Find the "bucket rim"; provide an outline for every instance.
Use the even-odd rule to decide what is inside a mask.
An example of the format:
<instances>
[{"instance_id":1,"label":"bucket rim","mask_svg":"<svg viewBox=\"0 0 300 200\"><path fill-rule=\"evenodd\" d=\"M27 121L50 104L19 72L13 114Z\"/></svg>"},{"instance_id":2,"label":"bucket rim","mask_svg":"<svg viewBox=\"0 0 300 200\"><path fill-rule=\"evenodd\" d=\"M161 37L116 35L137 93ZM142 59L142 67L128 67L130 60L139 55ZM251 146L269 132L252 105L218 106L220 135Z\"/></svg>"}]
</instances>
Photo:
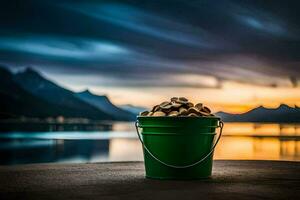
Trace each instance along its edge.
<instances>
[{"instance_id":1,"label":"bucket rim","mask_svg":"<svg viewBox=\"0 0 300 200\"><path fill-rule=\"evenodd\" d=\"M137 116L137 119L141 118L144 119L142 118L147 119L145 118L150 119L173 119L171 118L176 119L185 118L183 119L191 118L196 119L194 118L208 119L206 118L211 119L216 119L221 120L221 118L216 116Z\"/></svg>"},{"instance_id":2,"label":"bucket rim","mask_svg":"<svg viewBox=\"0 0 300 200\"><path fill-rule=\"evenodd\" d=\"M194 133L190 134L192 133L185 133L171 132L165 133L149 132L143 132L140 134L145 135L178 135L176 136L181 135L186 135L184 136L189 135L195 135ZM215 135L218 133L214 132L206 132L204 133L199 133L197 134L206 135Z\"/></svg>"}]
</instances>

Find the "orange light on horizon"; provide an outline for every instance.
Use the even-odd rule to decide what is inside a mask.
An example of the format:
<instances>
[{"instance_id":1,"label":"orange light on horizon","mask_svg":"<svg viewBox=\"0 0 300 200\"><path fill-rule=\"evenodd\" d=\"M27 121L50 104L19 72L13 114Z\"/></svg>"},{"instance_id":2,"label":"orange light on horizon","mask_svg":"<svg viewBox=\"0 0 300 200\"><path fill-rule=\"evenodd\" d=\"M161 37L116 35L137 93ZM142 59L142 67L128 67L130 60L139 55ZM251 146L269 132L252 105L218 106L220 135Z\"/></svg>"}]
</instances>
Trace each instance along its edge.
<instances>
[{"instance_id":1,"label":"orange light on horizon","mask_svg":"<svg viewBox=\"0 0 300 200\"><path fill-rule=\"evenodd\" d=\"M145 87L133 86L116 86L112 87L89 85L68 85L69 88L75 91L80 91L87 88L94 93L100 95L107 94L112 102L117 105L131 104L135 106L150 108L155 105L174 96L185 96L193 102L201 102L209 106L213 112L223 111L235 114L246 112L261 105L267 108L275 108L282 104L286 104L292 107L296 106L300 106L300 87L279 87L275 88L264 86L253 85L244 83L239 83L232 81L222 81L222 88L214 87L217 83L214 78L207 76L203 77L194 75L186 75L184 76L173 77L175 81L176 78L180 80L186 76L190 76L192 80L185 81L184 83L192 86L178 87L154 87L149 86ZM194 87L198 84L200 85L206 83L206 86Z\"/></svg>"}]
</instances>

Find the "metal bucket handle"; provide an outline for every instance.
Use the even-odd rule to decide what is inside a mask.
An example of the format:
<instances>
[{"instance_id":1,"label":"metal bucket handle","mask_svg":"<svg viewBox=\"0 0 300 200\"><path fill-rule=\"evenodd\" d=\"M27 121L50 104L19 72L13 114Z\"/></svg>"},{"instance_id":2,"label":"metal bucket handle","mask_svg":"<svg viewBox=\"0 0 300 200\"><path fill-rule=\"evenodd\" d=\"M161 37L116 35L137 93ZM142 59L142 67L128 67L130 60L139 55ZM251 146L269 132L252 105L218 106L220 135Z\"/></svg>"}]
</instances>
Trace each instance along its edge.
<instances>
[{"instance_id":1,"label":"metal bucket handle","mask_svg":"<svg viewBox=\"0 0 300 200\"><path fill-rule=\"evenodd\" d=\"M162 161L154 155L153 154L146 146L141 138L139 131L139 124L138 119L135 123L135 125L138 137L142 144L145 150L157 161L164 165L169 167L174 168L180 169L187 168L194 166L202 162L208 158L214 151L215 148L219 141L221 137L224 124L220 119L218 127L220 128L220 132L218 137L215 143L208 154L207 153L204 157L197 161L191 164L187 165L180 166L176 165L168 164L166 162Z\"/></svg>"}]
</instances>

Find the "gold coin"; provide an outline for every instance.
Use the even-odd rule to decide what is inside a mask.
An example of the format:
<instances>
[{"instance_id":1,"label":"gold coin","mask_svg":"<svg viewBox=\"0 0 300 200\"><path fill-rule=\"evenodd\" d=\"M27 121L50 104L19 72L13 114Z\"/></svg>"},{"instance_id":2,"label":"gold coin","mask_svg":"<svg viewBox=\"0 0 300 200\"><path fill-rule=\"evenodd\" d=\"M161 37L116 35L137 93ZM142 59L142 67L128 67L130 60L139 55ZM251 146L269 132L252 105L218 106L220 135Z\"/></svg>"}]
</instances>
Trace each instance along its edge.
<instances>
[{"instance_id":1,"label":"gold coin","mask_svg":"<svg viewBox=\"0 0 300 200\"><path fill-rule=\"evenodd\" d=\"M168 109L172 108L172 104L171 103L166 101L167 102L164 102L159 105L161 109Z\"/></svg>"},{"instance_id":2,"label":"gold coin","mask_svg":"<svg viewBox=\"0 0 300 200\"><path fill-rule=\"evenodd\" d=\"M162 107L170 104L170 102L166 101L163 102L159 104L161 105L158 106L162 106Z\"/></svg>"},{"instance_id":3,"label":"gold coin","mask_svg":"<svg viewBox=\"0 0 300 200\"><path fill-rule=\"evenodd\" d=\"M184 105L188 103L188 101L183 101L179 99L175 102L181 104L183 104Z\"/></svg>"},{"instance_id":4,"label":"gold coin","mask_svg":"<svg viewBox=\"0 0 300 200\"><path fill-rule=\"evenodd\" d=\"M188 108L193 107L194 107L194 104L190 102L189 101L186 105Z\"/></svg>"},{"instance_id":5,"label":"gold coin","mask_svg":"<svg viewBox=\"0 0 300 200\"><path fill-rule=\"evenodd\" d=\"M172 111L172 108L168 109L162 109L162 113L163 112L167 114Z\"/></svg>"},{"instance_id":6,"label":"gold coin","mask_svg":"<svg viewBox=\"0 0 300 200\"><path fill-rule=\"evenodd\" d=\"M179 114L182 115L186 115L187 113L187 109L183 107L179 108Z\"/></svg>"},{"instance_id":7,"label":"gold coin","mask_svg":"<svg viewBox=\"0 0 300 200\"><path fill-rule=\"evenodd\" d=\"M160 106L161 105L157 105L153 107L152 112L155 112L160 110L161 109Z\"/></svg>"},{"instance_id":8,"label":"gold coin","mask_svg":"<svg viewBox=\"0 0 300 200\"><path fill-rule=\"evenodd\" d=\"M179 100L184 102L188 102L188 99L184 97L179 97Z\"/></svg>"},{"instance_id":9,"label":"gold coin","mask_svg":"<svg viewBox=\"0 0 300 200\"><path fill-rule=\"evenodd\" d=\"M171 100L171 102L176 102L178 99L178 97L173 97L169 100Z\"/></svg>"},{"instance_id":10,"label":"gold coin","mask_svg":"<svg viewBox=\"0 0 300 200\"><path fill-rule=\"evenodd\" d=\"M200 116L194 113L191 113L187 116L190 117L197 117Z\"/></svg>"},{"instance_id":11,"label":"gold coin","mask_svg":"<svg viewBox=\"0 0 300 200\"><path fill-rule=\"evenodd\" d=\"M202 109L202 111L206 112L207 113L211 113L211 111L208 107L204 106Z\"/></svg>"},{"instance_id":12,"label":"gold coin","mask_svg":"<svg viewBox=\"0 0 300 200\"><path fill-rule=\"evenodd\" d=\"M182 106L182 104L174 102L172 102L172 107L174 108L178 108Z\"/></svg>"},{"instance_id":13,"label":"gold coin","mask_svg":"<svg viewBox=\"0 0 300 200\"><path fill-rule=\"evenodd\" d=\"M201 103L197 103L195 106L199 111L202 110L203 106L203 104Z\"/></svg>"},{"instance_id":14,"label":"gold coin","mask_svg":"<svg viewBox=\"0 0 300 200\"><path fill-rule=\"evenodd\" d=\"M147 116L149 113L149 111L142 111L144 112L140 112L139 115L142 116Z\"/></svg>"},{"instance_id":15,"label":"gold coin","mask_svg":"<svg viewBox=\"0 0 300 200\"><path fill-rule=\"evenodd\" d=\"M163 112L159 111L155 112L154 112L152 116L165 116L167 115Z\"/></svg>"},{"instance_id":16,"label":"gold coin","mask_svg":"<svg viewBox=\"0 0 300 200\"><path fill-rule=\"evenodd\" d=\"M194 107L190 107L187 111L189 114L192 113L198 114L199 112L199 110L198 109Z\"/></svg>"},{"instance_id":17,"label":"gold coin","mask_svg":"<svg viewBox=\"0 0 300 200\"><path fill-rule=\"evenodd\" d=\"M203 116L209 116L211 114L206 112L201 111L198 112Z\"/></svg>"},{"instance_id":18,"label":"gold coin","mask_svg":"<svg viewBox=\"0 0 300 200\"><path fill-rule=\"evenodd\" d=\"M170 111L172 112L168 113L168 116L178 116L179 112L177 111Z\"/></svg>"},{"instance_id":19,"label":"gold coin","mask_svg":"<svg viewBox=\"0 0 300 200\"><path fill-rule=\"evenodd\" d=\"M152 116L153 114L153 112L149 112L147 116Z\"/></svg>"}]
</instances>

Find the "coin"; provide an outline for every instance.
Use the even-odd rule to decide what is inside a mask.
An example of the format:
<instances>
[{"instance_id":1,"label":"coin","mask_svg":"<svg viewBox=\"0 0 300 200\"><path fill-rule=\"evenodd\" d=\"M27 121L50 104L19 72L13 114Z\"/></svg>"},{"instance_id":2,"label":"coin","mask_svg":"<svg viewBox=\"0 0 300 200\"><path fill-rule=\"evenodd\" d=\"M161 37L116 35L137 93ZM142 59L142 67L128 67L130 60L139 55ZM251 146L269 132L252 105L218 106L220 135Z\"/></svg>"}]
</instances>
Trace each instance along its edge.
<instances>
[{"instance_id":1,"label":"coin","mask_svg":"<svg viewBox=\"0 0 300 200\"><path fill-rule=\"evenodd\" d=\"M190 102L189 101L186 105L188 108L193 107L194 107L194 104Z\"/></svg>"},{"instance_id":2,"label":"coin","mask_svg":"<svg viewBox=\"0 0 300 200\"><path fill-rule=\"evenodd\" d=\"M174 102L172 102L172 107L174 108L178 108L182 106L182 104Z\"/></svg>"},{"instance_id":3,"label":"coin","mask_svg":"<svg viewBox=\"0 0 300 200\"><path fill-rule=\"evenodd\" d=\"M188 102L188 99L184 97L179 97L179 100L182 101Z\"/></svg>"},{"instance_id":4,"label":"coin","mask_svg":"<svg viewBox=\"0 0 300 200\"><path fill-rule=\"evenodd\" d=\"M147 116L149 113L149 111L142 111L144 112L140 112L139 115L142 116Z\"/></svg>"},{"instance_id":5,"label":"coin","mask_svg":"<svg viewBox=\"0 0 300 200\"><path fill-rule=\"evenodd\" d=\"M177 111L170 111L172 112L168 113L168 116L176 116L180 113Z\"/></svg>"},{"instance_id":6,"label":"coin","mask_svg":"<svg viewBox=\"0 0 300 200\"><path fill-rule=\"evenodd\" d=\"M168 109L162 109L161 112L164 112L167 116L168 114L168 113L172 111L172 108Z\"/></svg>"},{"instance_id":7,"label":"coin","mask_svg":"<svg viewBox=\"0 0 300 200\"><path fill-rule=\"evenodd\" d=\"M199 111L202 110L203 106L203 104L201 103L197 103L195 106Z\"/></svg>"},{"instance_id":8,"label":"coin","mask_svg":"<svg viewBox=\"0 0 300 200\"><path fill-rule=\"evenodd\" d=\"M160 105L156 105L152 108L152 112L155 112L160 110Z\"/></svg>"},{"instance_id":9,"label":"coin","mask_svg":"<svg viewBox=\"0 0 300 200\"><path fill-rule=\"evenodd\" d=\"M198 112L203 116L210 116L211 114L206 112L200 111Z\"/></svg>"},{"instance_id":10,"label":"coin","mask_svg":"<svg viewBox=\"0 0 300 200\"><path fill-rule=\"evenodd\" d=\"M166 113L159 111L155 112L154 112L152 116L166 116Z\"/></svg>"},{"instance_id":11,"label":"coin","mask_svg":"<svg viewBox=\"0 0 300 200\"><path fill-rule=\"evenodd\" d=\"M204 106L202 109L202 111L206 112L207 113L211 113L211 111L208 107Z\"/></svg>"},{"instance_id":12,"label":"coin","mask_svg":"<svg viewBox=\"0 0 300 200\"><path fill-rule=\"evenodd\" d=\"M153 114L153 112L149 112L147 116L152 116Z\"/></svg>"},{"instance_id":13,"label":"coin","mask_svg":"<svg viewBox=\"0 0 300 200\"><path fill-rule=\"evenodd\" d=\"M189 115L191 113L198 114L199 112L199 110L198 109L194 107L190 107L187 111Z\"/></svg>"},{"instance_id":14,"label":"coin","mask_svg":"<svg viewBox=\"0 0 300 200\"><path fill-rule=\"evenodd\" d=\"M182 107L182 108L179 109L179 114L180 116L184 116L188 114L188 113L187 109Z\"/></svg>"},{"instance_id":15,"label":"coin","mask_svg":"<svg viewBox=\"0 0 300 200\"><path fill-rule=\"evenodd\" d=\"M178 97L173 97L169 100L171 100L171 102L176 102L178 99Z\"/></svg>"},{"instance_id":16,"label":"coin","mask_svg":"<svg viewBox=\"0 0 300 200\"><path fill-rule=\"evenodd\" d=\"M194 113L190 113L189 115L188 113L188 117L197 117L200 116Z\"/></svg>"},{"instance_id":17,"label":"coin","mask_svg":"<svg viewBox=\"0 0 300 200\"><path fill-rule=\"evenodd\" d=\"M176 103L185 104L189 103L188 102L188 99L187 99L183 97L179 97L177 101L176 99Z\"/></svg>"},{"instance_id":18,"label":"coin","mask_svg":"<svg viewBox=\"0 0 300 200\"><path fill-rule=\"evenodd\" d=\"M164 101L166 102L163 102L159 105L161 109L168 109L172 108L172 104L170 102Z\"/></svg>"}]
</instances>

